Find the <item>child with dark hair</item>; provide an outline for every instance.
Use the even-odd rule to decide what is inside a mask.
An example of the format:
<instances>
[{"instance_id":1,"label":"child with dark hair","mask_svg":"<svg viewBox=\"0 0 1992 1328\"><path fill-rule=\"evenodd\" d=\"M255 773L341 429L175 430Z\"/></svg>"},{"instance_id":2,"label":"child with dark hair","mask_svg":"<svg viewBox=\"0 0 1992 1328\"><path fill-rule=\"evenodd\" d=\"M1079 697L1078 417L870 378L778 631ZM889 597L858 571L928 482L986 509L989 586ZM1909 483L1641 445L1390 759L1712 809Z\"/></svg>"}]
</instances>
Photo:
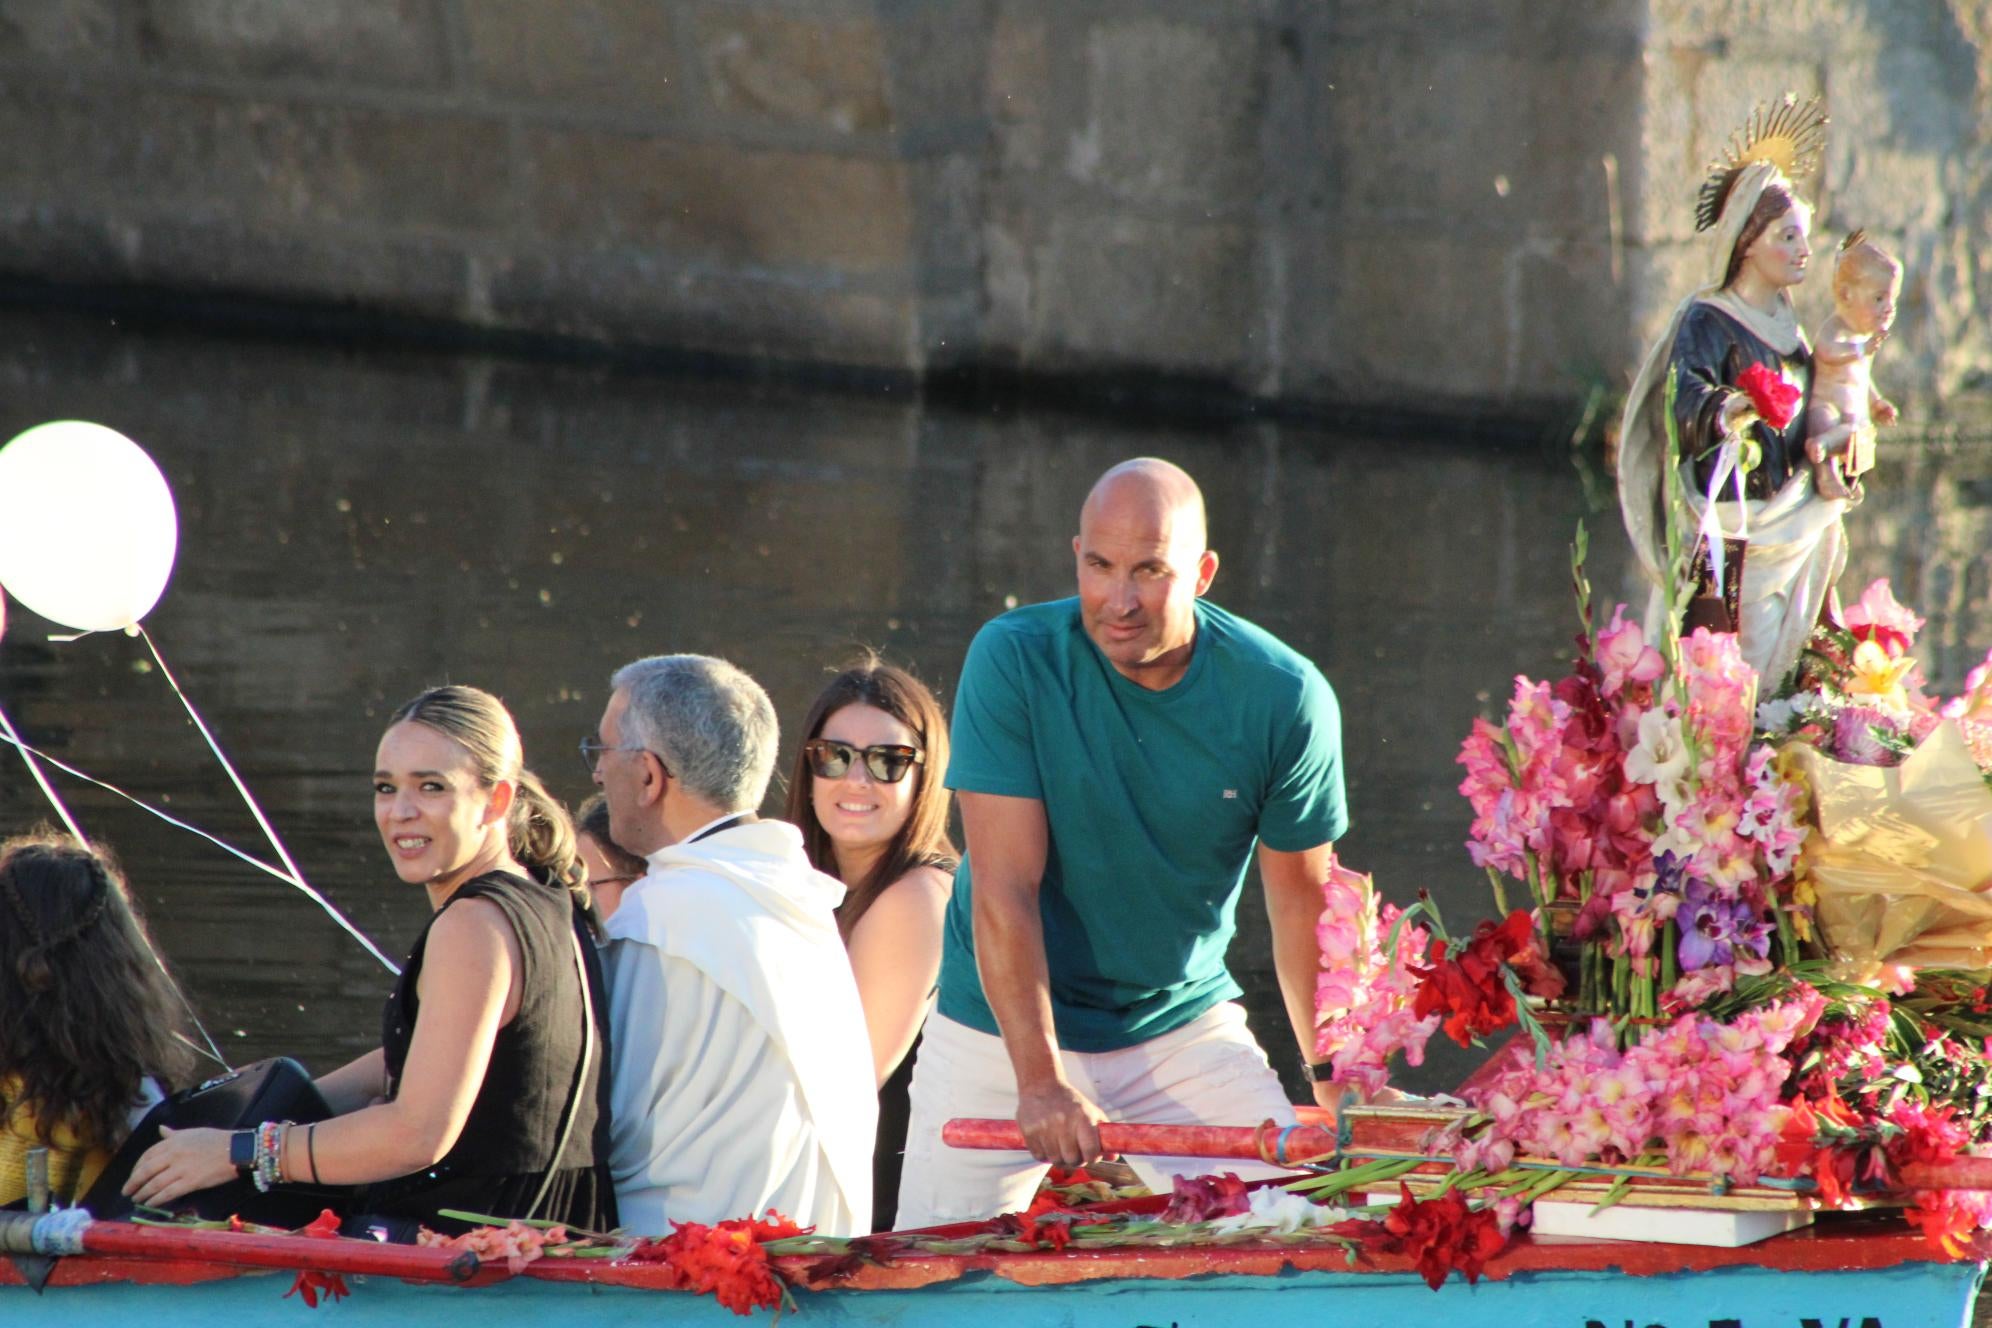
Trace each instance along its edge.
<instances>
[{"instance_id":1,"label":"child with dark hair","mask_svg":"<svg viewBox=\"0 0 1992 1328\"><path fill-rule=\"evenodd\" d=\"M191 1055L178 1035L181 1011L170 980L158 963L123 878L110 854L60 834L38 832L0 842L0 1063L0 1205L26 1196L25 1155L36 1146L49 1148L51 1191L58 1202L69 1203L86 1192L138 1119L191 1071Z\"/></svg>"}]
</instances>

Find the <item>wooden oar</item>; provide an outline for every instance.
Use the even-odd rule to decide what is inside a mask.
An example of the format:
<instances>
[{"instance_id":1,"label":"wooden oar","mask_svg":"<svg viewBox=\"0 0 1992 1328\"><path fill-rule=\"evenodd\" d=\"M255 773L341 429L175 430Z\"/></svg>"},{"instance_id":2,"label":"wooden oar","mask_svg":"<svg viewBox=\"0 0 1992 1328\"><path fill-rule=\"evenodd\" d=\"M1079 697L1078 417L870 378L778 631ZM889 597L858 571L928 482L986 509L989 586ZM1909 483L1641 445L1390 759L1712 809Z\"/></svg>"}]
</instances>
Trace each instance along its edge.
<instances>
[{"instance_id":1,"label":"wooden oar","mask_svg":"<svg viewBox=\"0 0 1992 1328\"><path fill-rule=\"evenodd\" d=\"M347 1238L314 1238L91 1220L83 1210L64 1210L48 1214L0 1213L0 1253L60 1256L87 1254L158 1261L187 1260L235 1266L388 1276L411 1281L465 1284L501 1280L508 1275L502 1264L487 1267L470 1251L418 1247Z\"/></svg>"},{"instance_id":2,"label":"wooden oar","mask_svg":"<svg viewBox=\"0 0 1992 1328\"><path fill-rule=\"evenodd\" d=\"M1134 1123L1103 1123L1098 1127L1102 1146L1108 1153L1255 1160L1306 1159L1335 1153L1334 1131L1315 1125L1298 1125L1285 1130L1269 1121L1257 1127L1199 1125L1187 1126ZM1024 1151L1023 1133L1012 1119L956 1118L944 1123L942 1142L957 1148Z\"/></svg>"}]
</instances>

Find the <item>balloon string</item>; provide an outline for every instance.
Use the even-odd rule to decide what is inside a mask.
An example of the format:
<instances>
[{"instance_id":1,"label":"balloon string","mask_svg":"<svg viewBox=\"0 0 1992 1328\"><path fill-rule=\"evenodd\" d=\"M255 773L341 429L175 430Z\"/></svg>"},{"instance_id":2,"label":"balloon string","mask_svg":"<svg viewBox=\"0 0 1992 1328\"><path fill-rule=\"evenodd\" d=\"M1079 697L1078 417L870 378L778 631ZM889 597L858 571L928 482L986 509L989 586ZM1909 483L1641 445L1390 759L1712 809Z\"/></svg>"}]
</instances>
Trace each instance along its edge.
<instances>
[{"instance_id":1,"label":"balloon string","mask_svg":"<svg viewBox=\"0 0 1992 1328\"><path fill-rule=\"evenodd\" d=\"M80 843L87 844L88 840L53 787L49 782L28 748L23 743L4 710L0 708L0 733L10 740L20 753L32 776L53 807L70 834Z\"/></svg>"},{"instance_id":2,"label":"balloon string","mask_svg":"<svg viewBox=\"0 0 1992 1328\"><path fill-rule=\"evenodd\" d=\"M0 708L0 734L19 751L35 780L49 800L72 837L81 845L88 846L90 842L43 773L36 759L37 754L22 741L4 710ZM179 1001L191 1023L206 1045L206 1053L226 1070L233 1068L221 1053L185 992L154 947L147 943L148 954L166 981L167 987ZM176 1032L174 1036L198 1052L203 1050ZM66 769L63 764L43 755L50 764Z\"/></svg>"},{"instance_id":3,"label":"balloon string","mask_svg":"<svg viewBox=\"0 0 1992 1328\"><path fill-rule=\"evenodd\" d=\"M29 746L14 736L0 737L26 755L31 754L55 768L111 793L170 825L196 835L245 863L305 893L338 925L393 974L399 976L401 969L384 954L321 893L304 881L248 854L210 833L145 802L122 789Z\"/></svg>"},{"instance_id":4,"label":"balloon string","mask_svg":"<svg viewBox=\"0 0 1992 1328\"><path fill-rule=\"evenodd\" d=\"M303 882L303 874L292 859L273 828L204 721L182 689L166 664L154 640L142 625L134 624L138 633L146 643L163 676L181 703L245 803L281 862L295 880Z\"/></svg>"}]
</instances>

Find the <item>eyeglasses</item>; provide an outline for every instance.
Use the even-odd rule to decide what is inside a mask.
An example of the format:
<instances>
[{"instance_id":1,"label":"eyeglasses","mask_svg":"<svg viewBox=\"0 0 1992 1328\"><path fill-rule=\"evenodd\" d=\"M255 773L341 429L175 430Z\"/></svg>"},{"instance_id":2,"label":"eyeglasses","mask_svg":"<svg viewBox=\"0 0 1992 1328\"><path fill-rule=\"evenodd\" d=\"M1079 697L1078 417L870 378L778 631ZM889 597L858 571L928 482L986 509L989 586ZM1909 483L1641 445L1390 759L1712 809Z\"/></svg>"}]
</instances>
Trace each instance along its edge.
<instances>
[{"instance_id":1,"label":"eyeglasses","mask_svg":"<svg viewBox=\"0 0 1992 1328\"><path fill-rule=\"evenodd\" d=\"M579 751L588 775L592 779L598 766L600 754L607 751L640 752L650 750L640 745L611 745L602 743L592 738L583 738L579 743ZM652 752L667 778L671 777L670 767L664 759Z\"/></svg>"},{"instance_id":2,"label":"eyeglasses","mask_svg":"<svg viewBox=\"0 0 1992 1328\"><path fill-rule=\"evenodd\" d=\"M921 749L905 745L889 744L860 748L838 740L814 739L804 744L804 752L816 777L836 780L846 775L853 761L860 758L873 778L882 783L898 783L913 766L924 764L925 754Z\"/></svg>"}]
</instances>

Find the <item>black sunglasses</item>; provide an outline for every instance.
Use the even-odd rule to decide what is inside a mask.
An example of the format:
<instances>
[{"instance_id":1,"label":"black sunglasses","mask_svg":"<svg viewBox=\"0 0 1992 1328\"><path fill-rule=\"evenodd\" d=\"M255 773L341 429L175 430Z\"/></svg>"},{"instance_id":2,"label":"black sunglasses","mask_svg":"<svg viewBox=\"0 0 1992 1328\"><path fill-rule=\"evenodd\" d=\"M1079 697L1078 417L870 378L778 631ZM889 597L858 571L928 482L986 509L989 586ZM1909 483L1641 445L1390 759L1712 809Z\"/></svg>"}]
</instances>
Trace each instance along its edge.
<instances>
[{"instance_id":1,"label":"black sunglasses","mask_svg":"<svg viewBox=\"0 0 1992 1328\"><path fill-rule=\"evenodd\" d=\"M882 783L898 783L914 765L924 764L925 756L921 749L905 745L889 744L860 748L845 742L820 738L805 742L804 753L815 776L826 779L837 779L846 776L853 761L860 758L873 778Z\"/></svg>"}]
</instances>

